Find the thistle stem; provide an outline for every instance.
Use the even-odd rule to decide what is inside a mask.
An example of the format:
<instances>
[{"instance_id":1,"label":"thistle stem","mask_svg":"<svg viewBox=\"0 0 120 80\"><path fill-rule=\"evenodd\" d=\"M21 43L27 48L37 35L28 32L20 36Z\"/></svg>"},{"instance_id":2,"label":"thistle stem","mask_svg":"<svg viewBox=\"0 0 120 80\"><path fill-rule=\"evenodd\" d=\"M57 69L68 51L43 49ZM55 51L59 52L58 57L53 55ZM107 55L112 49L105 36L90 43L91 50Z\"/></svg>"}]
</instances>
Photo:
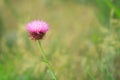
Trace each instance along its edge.
<instances>
[{"instance_id":1,"label":"thistle stem","mask_svg":"<svg viewBox=\"0 0 120 80\"><path fill-rule=\"evenodd\" d=\"M45 53L43 49L40 41L38 40L39 47L41 52L42 57L48 68L53 79L53 80L57 80L57 79L53 70L48 60L45 55Z\"/></svg>"}]
</instances>

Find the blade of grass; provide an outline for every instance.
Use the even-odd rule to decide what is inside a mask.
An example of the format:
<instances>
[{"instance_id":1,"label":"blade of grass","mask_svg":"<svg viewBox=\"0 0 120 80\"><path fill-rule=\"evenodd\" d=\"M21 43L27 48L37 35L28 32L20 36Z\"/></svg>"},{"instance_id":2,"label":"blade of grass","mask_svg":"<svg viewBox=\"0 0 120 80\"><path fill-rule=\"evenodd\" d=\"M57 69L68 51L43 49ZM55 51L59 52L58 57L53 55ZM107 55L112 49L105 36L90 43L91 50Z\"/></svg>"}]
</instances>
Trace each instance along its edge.
<instances>
[{"instance_id":1,"label":"blade of grass","mask_svg":"<svg viewBox=\"0 0 120 80\"><path fill-rule=\"evenodd\" d=\"M120 18L120 9L118 9L115 5L114 6L110 0L104 0L107 6L114 9L116 15Z\"/></svg>"}]
</instances>

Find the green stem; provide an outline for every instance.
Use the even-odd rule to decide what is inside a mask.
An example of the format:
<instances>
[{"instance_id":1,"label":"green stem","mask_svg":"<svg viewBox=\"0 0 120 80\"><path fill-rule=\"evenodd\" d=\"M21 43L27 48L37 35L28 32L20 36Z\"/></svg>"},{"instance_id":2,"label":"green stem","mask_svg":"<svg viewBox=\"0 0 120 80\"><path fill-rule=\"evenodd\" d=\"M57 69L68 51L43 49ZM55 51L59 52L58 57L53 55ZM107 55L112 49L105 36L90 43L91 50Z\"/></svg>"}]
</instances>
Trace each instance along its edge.
<instances>
[{"instance_id":1,"label":"green stem","mask_svg":"<svg viewBox=\"0 0 120 80\"><path fill-rule=\"evenodd\" d=\"M40 49L42 57L47 66L49 70L51 75L52 75L53 80L57 80L57 79L53 70L48 60L45 55L45 53L43 49L40 41L38 39L38 42Z\"/></svg>"}]
</instances>

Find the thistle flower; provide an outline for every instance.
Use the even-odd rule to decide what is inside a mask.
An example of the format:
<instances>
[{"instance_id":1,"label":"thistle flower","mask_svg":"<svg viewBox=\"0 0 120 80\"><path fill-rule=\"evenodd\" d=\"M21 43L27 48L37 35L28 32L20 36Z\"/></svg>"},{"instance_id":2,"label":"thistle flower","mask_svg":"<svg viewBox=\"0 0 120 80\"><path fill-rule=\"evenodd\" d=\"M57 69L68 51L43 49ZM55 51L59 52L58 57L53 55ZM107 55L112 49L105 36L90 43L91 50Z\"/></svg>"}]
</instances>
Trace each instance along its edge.
<instances>
[{"instance_id":1,"label":"thistle flower","mask_svg":"<svg viewBox=\"0 0 120 80\"><path fill-rule=\"evenodd\" d=\"M48 30L49 28L47 23L43 21L35 20L36 21L29 22L26 26L27 31L28 31L31 38L31 39L36 40L42 39Z\"/></svg>"},{"instance_id":2,"label":"thistle flower","mask_svg":"<svg viewBox=\"0 0 120 80\"><path fill-rule=\"evenodd\" d=\"M26 30L28 31L31 38L31 39L36 40L37 40L40 48L41 54L42 57L45 63L46 63L49 70L52 78L54 79L52 80L57 80L57 79L53 70L46 56L45 55L44 49L42 48L41 41L38 39L42 39L46 33L49 29L49 27L47 23L43 21L35 20L36 21L29 22L26 26ZM41 57L40 56L40 58L41 58Z\"/></svg>"}]
</instances>

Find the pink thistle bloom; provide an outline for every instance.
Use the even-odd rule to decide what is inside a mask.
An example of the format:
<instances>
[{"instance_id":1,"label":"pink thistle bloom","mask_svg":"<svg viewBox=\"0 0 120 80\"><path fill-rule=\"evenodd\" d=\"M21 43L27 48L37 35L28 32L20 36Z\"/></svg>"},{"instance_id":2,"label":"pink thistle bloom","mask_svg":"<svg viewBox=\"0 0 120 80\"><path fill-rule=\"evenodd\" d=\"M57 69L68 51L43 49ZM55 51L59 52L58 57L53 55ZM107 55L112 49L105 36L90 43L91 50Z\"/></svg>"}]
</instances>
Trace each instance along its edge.
<instances>
[{"instance_id":1,"label":"pink thistle bloom","mask_svg":"<svg viewBox=\"0 0 120 80\"><path fill-rule=\"evenodd\" d=\"M36 40L42 39L44 35L45 35L49 28L48 24L46 22L37 20L33 20L35 21L29 22L26 26L26 28L30 35L31 39Z\"/></svg>"}]
</instances>

